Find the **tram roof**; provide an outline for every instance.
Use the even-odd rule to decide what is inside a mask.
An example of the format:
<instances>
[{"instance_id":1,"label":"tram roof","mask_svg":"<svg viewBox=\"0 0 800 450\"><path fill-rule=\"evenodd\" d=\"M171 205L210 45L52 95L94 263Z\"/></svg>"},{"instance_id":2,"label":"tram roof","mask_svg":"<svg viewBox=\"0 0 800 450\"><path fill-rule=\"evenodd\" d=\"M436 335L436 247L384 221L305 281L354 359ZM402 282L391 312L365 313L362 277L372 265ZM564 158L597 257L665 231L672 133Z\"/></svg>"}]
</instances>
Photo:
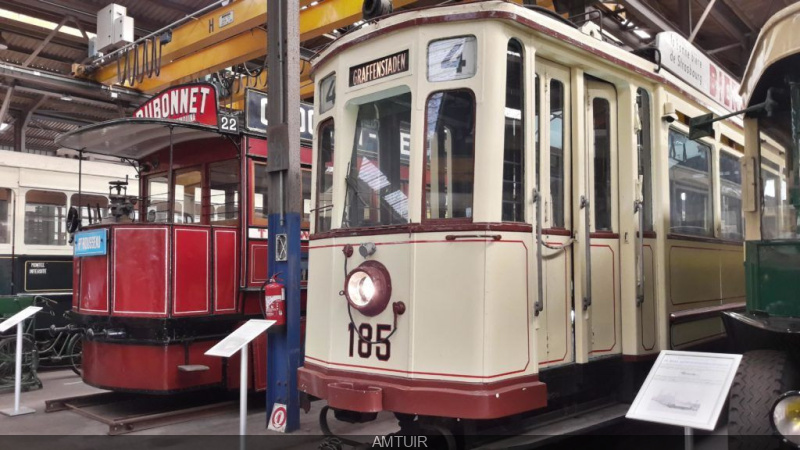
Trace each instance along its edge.
<instances>
[{"instance_id":1,"label":"tram roof","mask_svg":"<svg viewBox=\"0 0 800 450\"><path fill-rule=\"evenodd\" d=\"M783 9L769 19L762 28L755 45L742 80L740 92L746 105L748 105L753 101L759 101L753 96L758 96L759 83L769 68L783 59L800 53L800 33L796 32L797 25L800 24L800 3L795 3Z\"/></svg>"},{"instance_id":2,"label":"tram roof","mask_svg":"<svg viewBox=\"0 0 800 450\"><path fill-rule=\"evenodd\" d=\"M207 126L173 120L138 118L122 118L90 125L58 136L55 141L59 146L79 151L135 160L140 160L156 152L169 147L170 142L175 145L185 142L222 136L216 127Z\"/></svg>"}]
</instances>

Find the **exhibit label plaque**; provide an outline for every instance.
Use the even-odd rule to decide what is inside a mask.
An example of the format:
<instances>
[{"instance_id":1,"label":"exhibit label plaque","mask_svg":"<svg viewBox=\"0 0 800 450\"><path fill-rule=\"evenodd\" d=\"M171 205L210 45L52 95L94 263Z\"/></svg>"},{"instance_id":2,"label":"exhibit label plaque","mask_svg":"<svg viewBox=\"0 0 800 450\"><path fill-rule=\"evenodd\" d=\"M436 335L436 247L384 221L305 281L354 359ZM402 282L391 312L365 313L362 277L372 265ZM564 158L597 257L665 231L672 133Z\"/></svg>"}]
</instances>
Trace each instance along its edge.
<instances>
[{"instance_id":1,"label":"exhibit label plaque","mask_svg":"<svg viewBox=\"0 0 800 450\"><path fill-rule=\"evenodd\" d=\"M741 360L741 355L677 351L662 351L657 359L628 412L626 418L713 431Z\"/></svg>"}]
</instances>

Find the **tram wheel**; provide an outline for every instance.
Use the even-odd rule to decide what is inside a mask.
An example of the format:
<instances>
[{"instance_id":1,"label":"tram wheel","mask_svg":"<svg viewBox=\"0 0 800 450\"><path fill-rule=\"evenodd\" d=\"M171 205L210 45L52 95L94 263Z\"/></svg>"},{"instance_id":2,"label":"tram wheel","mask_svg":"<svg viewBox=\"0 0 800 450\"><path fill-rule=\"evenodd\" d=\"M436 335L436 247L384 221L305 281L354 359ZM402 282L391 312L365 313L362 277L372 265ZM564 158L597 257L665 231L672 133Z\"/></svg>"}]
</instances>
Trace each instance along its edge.
<instances>
[{"instance_id":1,"label":"tram wheel","mask_svg":"<svg viewBox=\"0 0 800 450\"><path fill-rule=\"evenodd\" d=\"M5 382L13 382L15 375L16 345L16 336L5 338L0 340L0 384L5 384ZM38 368L39 359L39 355L31 335L23 335L22 378L23 382L29 381L35 379L35 372Z\"/></svg>"},{"instance_id":2,"label":"tram wheel","mask_svg":"<svg viewBox=\"0 0 800 450\"><path fill-rule=\"evenodd\" d=\"M796 385L798 372L785 352L773 350L758 350L745 353L739 366L731 388L728 423L729 450L750 450L773 449L779 447L780 439L773 430L769 418L772 405L779 396Z\"/></svg>"},{"instance_id":3,"label":"tram wheel","mask_svg":"<svg viewBox=\"0 0 800 450\"><path fill-rule=\"evenodd\" d=\"M67 350L70 360L70 367L77 375L82 377L82 354L83 342L82 335L76 334L71 337Z\"/></svg>"}]
</instances>

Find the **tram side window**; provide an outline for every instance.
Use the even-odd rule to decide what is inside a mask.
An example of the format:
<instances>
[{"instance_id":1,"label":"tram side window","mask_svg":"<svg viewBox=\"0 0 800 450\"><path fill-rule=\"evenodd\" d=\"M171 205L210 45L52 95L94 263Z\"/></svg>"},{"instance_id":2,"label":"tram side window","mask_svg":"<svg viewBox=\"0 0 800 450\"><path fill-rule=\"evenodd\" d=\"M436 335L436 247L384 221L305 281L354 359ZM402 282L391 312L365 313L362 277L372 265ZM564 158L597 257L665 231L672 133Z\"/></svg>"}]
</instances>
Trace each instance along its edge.
<instances>
[{"instance_id":1,"label":"tram side window","mask_svg":"<svg viewBox=\"0 0 800 450\"><path fill-rule=\"evenodd\" d=\"M471 219L473 214L475 122L475 102L473 92L466 90L457 90L434 93L429 97L426 108L426 132L425 171L424 176L426 209L422 218L429 219Z\"/></svg>"},{"instance_id":2,"label":"tram side window","mask_svg":"<svg viewBox=\"0 0 800 450\"><path fill-rule=\"evenodd\" d=\"M560 81L553 79L550 83L550 195L552 203L552 219L551 224L553 228L565 228L565 186L564 135L565 131L564 116L564 84Z\"/></svg>"},{"instance_id":3,"label":"tram side window","mask_svg":"<svg viewBox=\"0 0 800 450\"><path fill-rule=\"evenodd\" d=\"M411 111L411 93L405 93L392 97L363 104L358 107L357 124L349 170L346 178L347 188L345 213L343 219L343 227L381 226L408 223L408 191L409 157L404 137L409 134Z\"/></svg>"},{"instance_id":4,"label":"tram side window","mask_svg":"<svg viewBox=\"0 0 800 450\"><path fill-rule=\"evenodd\" d=\"M502 198L502 221L524 222L525 205L524 200L524 122L523 118L524 104L524 95L523 48L519 41L512 39L508 43L507 54L505 124L505 131Z\"/></svg>"},{"instance_id":5,"label":"tram side window","mask_svg":"<svg viewBox=\"0 0 800 450\"><path fill-rule=\"evenodd\" d=\"M720 170L721 210L722 237L726 239L739 240L743 239L743 232L741 173L739 158L724 152L720 152L719 166Z\"/></svg>"},{"instance_id":6,"label":"tram side window","mask_svg":"<svg viewBox=\"0 0 800 450\"><path fill-rule=\"evenodd\" d=\"M66 245L67 241L66 222L67 197L64 193L48 191L33 190L26 192L24 240L25 244L34 245Z\"/></svg>"},{"instance_id":7,"label":"tram side window","mask_svg":"<svg viewBox=\"0 0 800 450\"><path fill-rule=\"evenodd\" d=\"M6 244L10 242L10 235L9 222L11 217L10 213L12 202L12 192L10 189L0 188L0 244Z\"/></svg>"},{"instance_id":8,"label":"tram side window","mask_svg":"<svg viewBox=\"0 0 800 450\"><path fill-rule=\"evenodd\" d=\"M652 156L651 123L651 102L649 94L644 88L637 89L637 106L640 125L637 131L637 140L639 169L638 174L643 178L642 185L644 224L644 231L653 231L652 178Z\"/></svg>"},{"instance_id":9,"label":"tram side window","mask_svg":"<svg viewBox=\"0 0 800 450\"><path fill-rule=\"evenodd\" d=\"M334 121L330 119L324 122L320 127L318 144L317 171L316 212L316 221L315 232L325 232L331 229L332 212L334 155Z\"/></svg>"},{"instance_id":10,"label":"tram side window","mask_svg":"<svg viewBox=\"0 0 800 450\"><path fill-rule=\"evenodd\" d=\"M170 220L169 213L168 190L168 178L163 175L149 177L147 181L147 196L144 200L146 208L146 222L166 223Z\"/></svg>"},{"instance_id":11,"label":"tram side window","mask_svg":"<svg viewBox=\"0 0 800 450\"><path fill-rule=\"evenodd\" d=\"M239 164L239 160L230 160L228 161L219 162L209 164L209 205L208 212L203 214L203 223L216 224L222 224L235 225L239 217L239 191L240 187Z\"/></svg>"},{"instance_id":12,"label":"tram side window","mask_svg":"<svg viewBox=\"0 0 800 450\"><path fill-rule=\"evenodd\" d=\"M202 197L202 172L196 169L187 171L177 172L175 175L175 188L174 209L175 207L174 219L175 223L201 223Z\"/></svg>"},{"instance_id":13,"label":"tram side window","mask_svg":"<svg viewBox=\"0 0 800 450\"><path fill-rule=\"evenodd\" d=\"M612 229L611 221L612 215L611 180L611 138L610 105L608 100L603 98L595 98L592 105L593 115L594 155L594 199L595 231L608 231Z\"/></svg>"},{"instance_id":14,"label":"tram side window","mask_svg":"<svg viewBox=\"0 0 800 450\"><path fill-rule=\"evenodd\" d=\"M72 194L70 201L71 206L80 209L82 222L84 224L91 223L95 223L107 217L108 213L108 200L105 196L99 195L87 194Z\"/></svg>"},{"instance_id":15,"label":"tram side window","mask_svg":"<svg viewBox=\"0 0 800 450\"><path fill-rule=\"evenodd\" d=\"M669 133L670 227L671 232L690 235L707 236L713 236L713 212L711 180L711 166L710 162L711 148L707 145L691 140L684 134L672 128Z\"/></svg>"},{"instance_id":16,"label":"tram side window","mask_svg":"<svg viewBox=\"0 0 800 450\"><path fill-rule=\"evenodd\" d=\"M252 219L253 225L262 226L268 226L268 179L266 169L266 164L262 163L253 163L253 212Z\"/></svg>"}]
</instances>

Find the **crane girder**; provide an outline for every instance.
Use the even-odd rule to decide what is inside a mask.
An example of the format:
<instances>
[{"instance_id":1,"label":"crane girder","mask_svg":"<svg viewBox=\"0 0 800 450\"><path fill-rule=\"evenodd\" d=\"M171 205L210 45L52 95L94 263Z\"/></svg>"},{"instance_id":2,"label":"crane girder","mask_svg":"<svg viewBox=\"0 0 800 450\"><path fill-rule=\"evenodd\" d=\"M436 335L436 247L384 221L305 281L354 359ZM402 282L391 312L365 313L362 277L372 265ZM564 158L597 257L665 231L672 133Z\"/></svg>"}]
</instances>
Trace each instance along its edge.
<instances>
[{"instance_id":1,"label":"crane girder","mask_svg":"<svg viewBox=\"0 0 800 450\"><path fill-rule=\"evenodd\" d=\"M131 87L147 93L154 93L170 86L197 79L209 74L253 59L262 57L266 54L267 34L264 29L266 22L266 3L262 0L234 0L229 4L199 17L172 30L172 41L163 47L160 75L147 78ZM301 0L301 6L308 6L300 12L300 32L301 42L317 37L361 20L362 2L357 0L323 0L316 3L310 0ZM119 84L116 60L114 59L92 73L92 79L107 85ZM395 8L413 5L418 0L393 0ZM232 15L233 21L220 29L220 18Z\"/></svg>"}]
</instances>

